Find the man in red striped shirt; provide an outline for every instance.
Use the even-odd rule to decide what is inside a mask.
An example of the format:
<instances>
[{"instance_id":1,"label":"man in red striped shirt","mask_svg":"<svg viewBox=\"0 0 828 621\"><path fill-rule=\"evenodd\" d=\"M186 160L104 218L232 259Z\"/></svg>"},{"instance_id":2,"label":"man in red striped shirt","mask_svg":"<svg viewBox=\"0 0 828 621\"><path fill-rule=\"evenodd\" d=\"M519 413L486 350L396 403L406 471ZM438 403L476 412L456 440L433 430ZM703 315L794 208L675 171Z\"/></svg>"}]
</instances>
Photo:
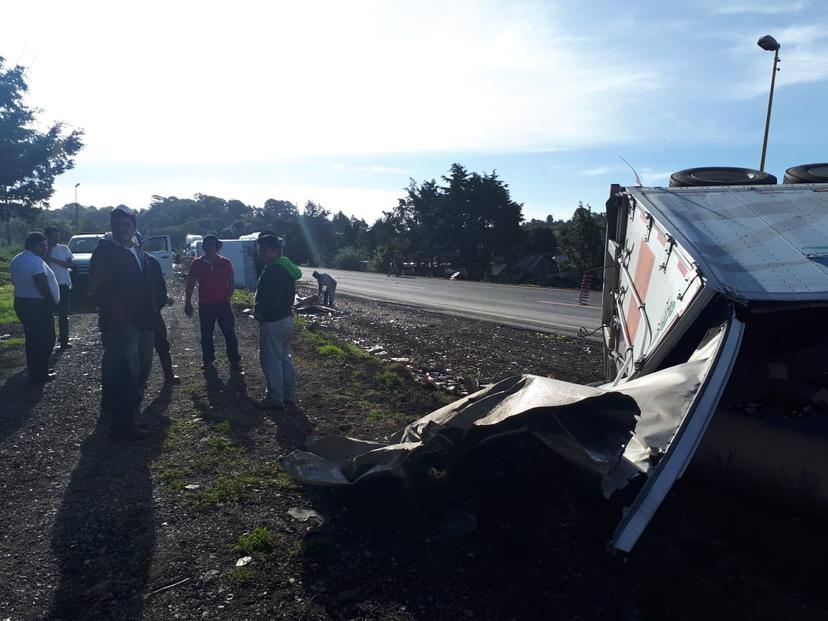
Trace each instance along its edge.
<instances>
[{"instance_id":1,"label":"man in red striped shirt","mask_svg":"<svg viewBox=\"0 0 828 621\"><path fill-rule=\"evenodd\" d=\"M203 256L194 259L189 270L186 286L184 312L189 317L193 316L193 308L191 300L196 283L199 289L198 303L203 361L202 369L212 367L215 356L215 350L213 338L214 329L217 322L225 340L227 356L232 366L237 366L241 358L238 351L238 342L235 334L234 319L231 300L234 289L234 274L232 264L229 259L218 254L222 244L215 235L208 235L203 239L202 246Z\"/></svg>"}]
</instances>

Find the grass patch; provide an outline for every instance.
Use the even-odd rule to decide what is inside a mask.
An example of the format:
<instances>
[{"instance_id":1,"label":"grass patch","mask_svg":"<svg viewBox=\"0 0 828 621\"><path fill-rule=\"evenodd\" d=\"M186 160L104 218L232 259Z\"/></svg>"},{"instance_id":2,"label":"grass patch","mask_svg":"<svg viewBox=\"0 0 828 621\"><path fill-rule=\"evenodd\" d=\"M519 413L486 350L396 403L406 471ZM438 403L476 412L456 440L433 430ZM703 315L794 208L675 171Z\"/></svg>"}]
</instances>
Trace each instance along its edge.
<instances>
[{"instance_id":1,"label":"grass patch","mask_svg":"<svg viewBox=\"0 0 828 621\"><path fill-rule=\"evenodd\" d=\"M11 284L0 285L0 324L4 324L19 323L19 320L14 310L13 303L13 288Z\"/></svg>"},{"instance_id":2,"label":"grass patch","mask_svg":"<svg viewBox=\"0 0 828 621\"><path fill-rule=\"evenodd\" d=\"M332 344L325 344L317 347L317 352L322 356L328 358L344 359L347 355L346 350L336 345Z\"/></svg>"},{"instance_id":3,"label":"grass patch","mask_svg":"<svg viewBox=\"0 0 828 621\"><path fill-rule=\"evenodd\" d=\"M401 425L407 422L407 417L399 412L395 412L387 408L380 404L363 401L357 402L364 414L366 419L374 423L383 424L388 424Z\"/></svg>"},{"instance_id":4,"label":"grass patch","mask_svg":"<svg viewBox=\"0 0 828 621\"><path fill-rule=\"evenodd\" d=\"M387 390L391 390L400 386L404 383L402 378L396 373L389 370L378 372L374 379L375 383L381 388Z\"/></svg>"},{"instance_id":5,"label":"grass patch","mask_svg":"<svg viewBox=\"0 0 828 621\"><path fill-rule=\"evenodd\" d=\"M273 533L265 526L259 526L252 531L239 537L237 541L232 547L233 551L243 553L247 555L260 554L265 554L271 552L277 548L277 536Z\"/></svg>"},{"instance_id":6,"label":"grass patch","mask_svg":"<svg viewBox=\"0 0 828 621\"><path fill-rule=\"evenodd\" d=\"M209 484L188 497L188 503L197 508L208 508L220 505L236 505L248 498L258 490L262 491L272 487L284 491L298 489L295 483L282 468L274 464L256 464L249 460L233 462L235 469L231 474L219 475Z\"/></svg>"},{"instance_id":7,"label":"grass patch","mask_svg":"<svg viewBox=\"0 0 828 621\"><path fill-rule=\"evenodd\" d=\"M228 573L228 578L233 582L237 584L244 584L251 581L255 577L255 573L249 568L245 566L240 567L233 567Z\"/></svg>"},{"instance_id":8,"label":"grass patch","mask_svg":"<svg viewBox=\"0 0 828 621\"><path fill-rule=\"evenodd\" d=\"M24 345L25 341L24 338L11 338L0 341L0 349L13 347L20 346Z\"/></svg>"},{"instance_id":9,"label":"grass patch","mask_svg":"<svg viewBox=\"0 0 828 621\"><path fill-rule=\"evenodd\" d=\"M324 357L331 358L341 361L348 358L361 359L373 359L370 355L361 348L350 343L344 342L337 338L326 333L311 329L304 329L301 333L312 345L316 347L317 352Z\"/></svg>"},{"instance_id":10,"label":"grass patch","mask_svg":"<svg viewBox=\"0 0 828 621\"><path fill-rule=\"evenodd\" d=\"M244 289L235 289L232 298L232 302L235 304L251 307L253 306L255 301L255 297L254 292Z\"/></svg>"}]
</instances>

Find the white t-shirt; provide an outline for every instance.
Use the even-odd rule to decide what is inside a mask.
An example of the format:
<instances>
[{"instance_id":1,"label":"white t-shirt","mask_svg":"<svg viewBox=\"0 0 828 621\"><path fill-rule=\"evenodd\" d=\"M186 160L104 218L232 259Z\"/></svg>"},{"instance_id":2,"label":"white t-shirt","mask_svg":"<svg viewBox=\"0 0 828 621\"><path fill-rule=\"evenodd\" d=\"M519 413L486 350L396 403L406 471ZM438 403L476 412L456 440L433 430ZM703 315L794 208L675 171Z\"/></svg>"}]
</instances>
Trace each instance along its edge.
<instances>
[{"instance_id":1,"label":"white t-shirt","mask_svg":"<svg viewBox=\"0 0 828 621\"><path fill-rule=\"evenodd\" d=\"M68 261L73 259L73 254L67 245L57 244L48 250L49 257L63 261ZM59 285L66 285L71 288L72 284L69 269L53 263L48 265L54 273Z\"/></svg>"},{"instance_id":2,"label":"white t-shirt","mask_svg":"<svg viewBox=\"0 0 828 621\"><path fill-rule=\"evenodd\" d=\"M54 302L58 302L60 298L60 292L57 280L54 273L41 257L29 250L25 250L13 258L10 264L10 274L15 297L35 299L44 299L34 282L34 275L45 274L48 285Z\"/></svg>"},{"instance_id":3,"label":"white t-shirt","mask_svg":"<svg viewBox=\"0 0 828 621\"><path fill-rule=\"evenodd\" d=\"M143 270L143 266L141 256L137 246L133 244L129 249L135 258L141 271Z\"/></svg>"}]
</instances>

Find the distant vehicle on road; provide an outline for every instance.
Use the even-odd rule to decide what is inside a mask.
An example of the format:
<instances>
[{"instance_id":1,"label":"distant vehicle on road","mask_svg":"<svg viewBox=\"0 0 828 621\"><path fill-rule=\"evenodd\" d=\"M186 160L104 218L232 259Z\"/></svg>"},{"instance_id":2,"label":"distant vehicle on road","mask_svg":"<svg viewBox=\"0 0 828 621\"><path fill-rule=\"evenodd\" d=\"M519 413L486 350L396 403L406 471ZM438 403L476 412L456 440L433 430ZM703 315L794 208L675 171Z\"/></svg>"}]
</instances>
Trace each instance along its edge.
<instances>
[{"instance_id":1,"label":"distant vehicle on road","mask_svg":"<svg viewBox=\"0 0 828 621\"><path fill-rule=\"evenodd\" d=\"M196 243L203 241L203 236L196 234L187 234L185 240L185 251L192 256L198 256L200 253L200 247L198 247L198 253L196 252L197 248Z\"/></svg>"}]
</instances>

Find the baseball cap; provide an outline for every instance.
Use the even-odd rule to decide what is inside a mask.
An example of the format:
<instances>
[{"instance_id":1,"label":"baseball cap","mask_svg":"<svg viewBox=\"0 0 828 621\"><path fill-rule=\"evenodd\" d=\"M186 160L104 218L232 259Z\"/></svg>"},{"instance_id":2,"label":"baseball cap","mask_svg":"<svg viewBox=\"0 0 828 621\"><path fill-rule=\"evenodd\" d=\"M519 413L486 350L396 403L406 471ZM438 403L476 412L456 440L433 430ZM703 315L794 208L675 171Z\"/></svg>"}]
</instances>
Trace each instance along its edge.
<instances>
[{"instance_id":1,"label":"baseball cap","mask_svg":"<svg viewBox=\"0 0 828 621\"><path fill-rule=\"evenodd\" d=\"M137 216L136 212L132 209L125 205L119 205L114 208L110 214L110 219L118 215L124 215L131 219L133 222L137 222Z\"/></svg>"}]
</instances>

